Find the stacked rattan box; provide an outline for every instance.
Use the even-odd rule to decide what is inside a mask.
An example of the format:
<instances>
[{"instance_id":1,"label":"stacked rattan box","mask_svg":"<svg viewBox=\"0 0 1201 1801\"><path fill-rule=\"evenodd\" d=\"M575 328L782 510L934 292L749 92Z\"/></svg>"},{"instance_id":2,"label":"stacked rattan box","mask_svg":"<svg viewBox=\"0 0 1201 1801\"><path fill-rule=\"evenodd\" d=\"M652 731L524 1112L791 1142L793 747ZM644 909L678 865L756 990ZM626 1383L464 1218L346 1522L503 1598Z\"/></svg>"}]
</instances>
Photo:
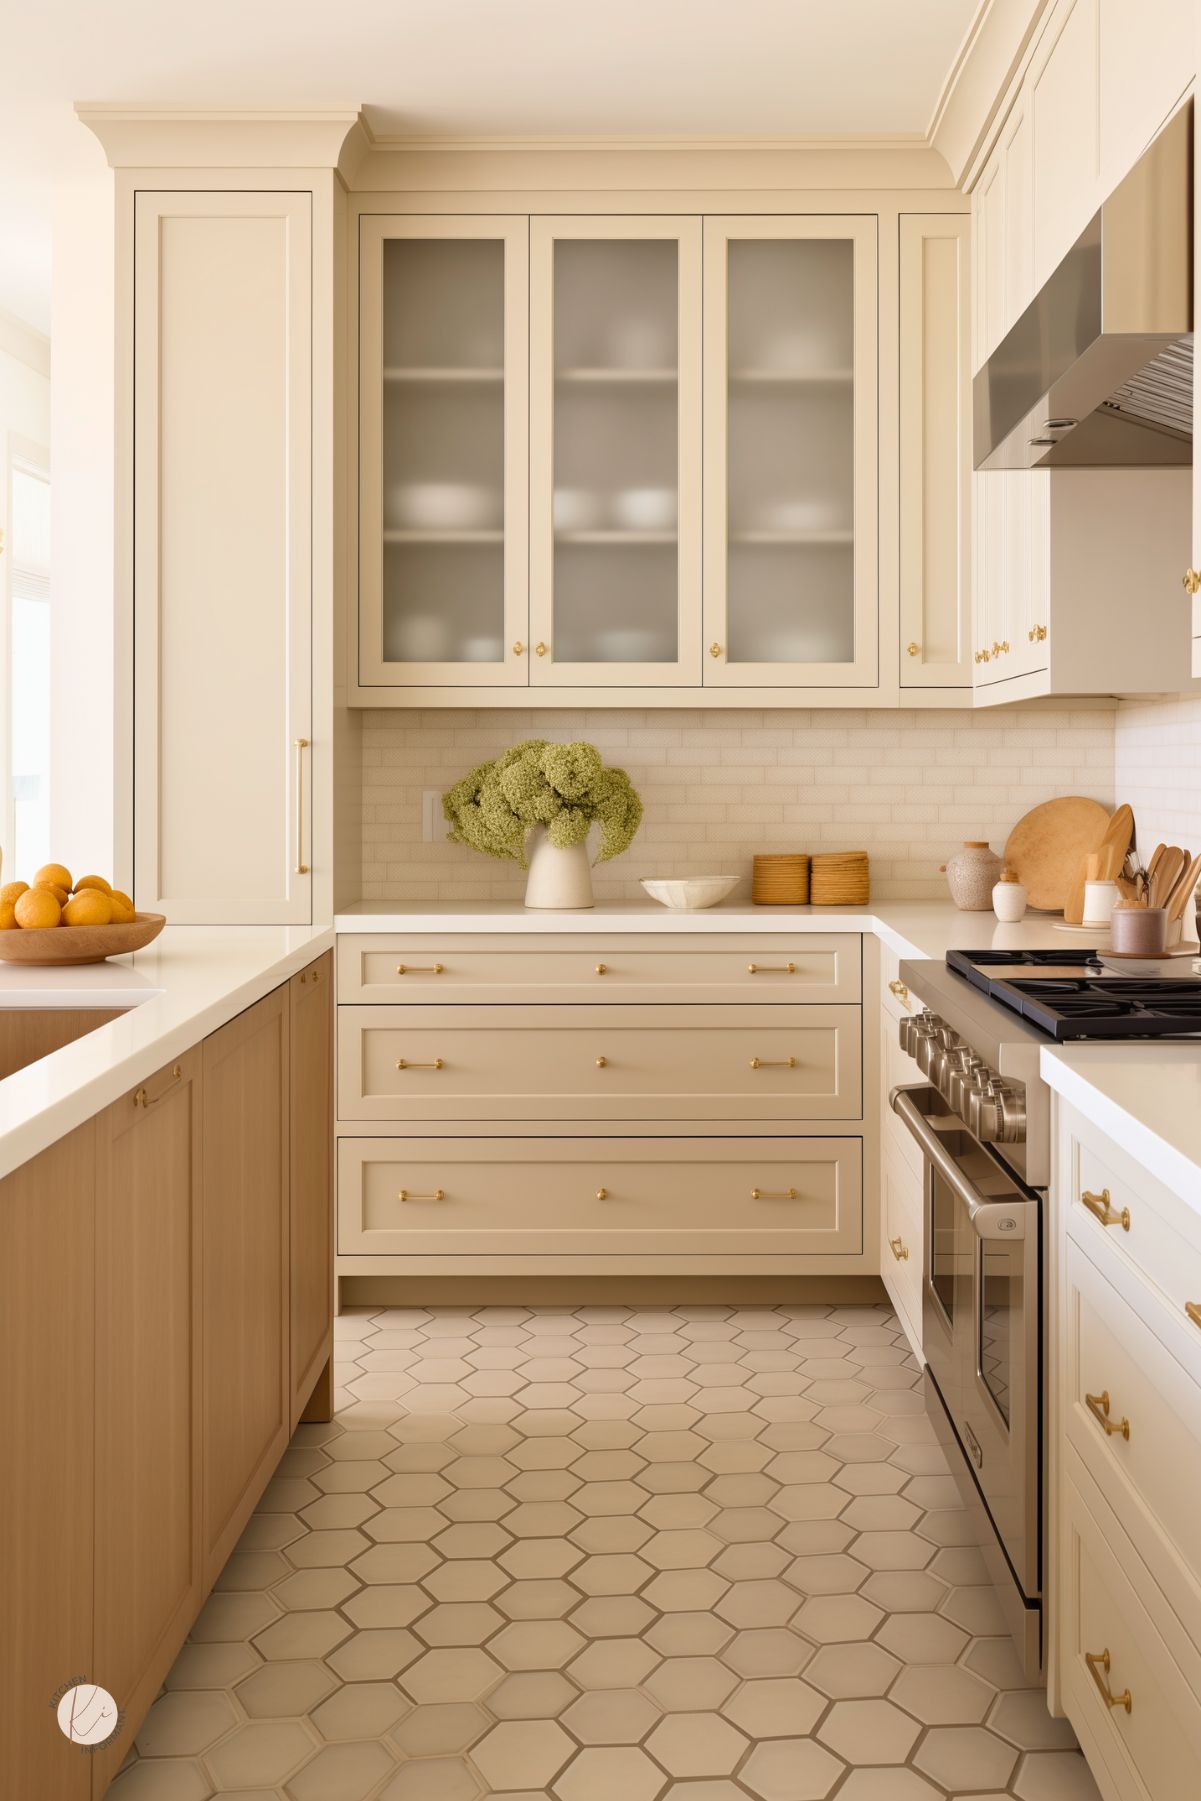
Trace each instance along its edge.
<instances>
[{"instance_id":1,"label":"stacked rattan box","mask_svg":"<svg viewBox=\"0 0 1201 1801\"><path fill-rule=\"evenodd\" d=\"M816 854L811 857L810 898L813 905L862 905L868 902L870 895L868 853L861 851L844 852Z\"/></svg>"},{"instance_id":2,"label":"stacked rattan box","mask_svg":"<svg viewBox=\"0 0 1201 1801\"><path fill-rule=\"evenodd\" d=\"M805 905L810 899L810 859L808 854L757 854L753 860L752 900L755 905Z\"/></svg>"}]
</instances>

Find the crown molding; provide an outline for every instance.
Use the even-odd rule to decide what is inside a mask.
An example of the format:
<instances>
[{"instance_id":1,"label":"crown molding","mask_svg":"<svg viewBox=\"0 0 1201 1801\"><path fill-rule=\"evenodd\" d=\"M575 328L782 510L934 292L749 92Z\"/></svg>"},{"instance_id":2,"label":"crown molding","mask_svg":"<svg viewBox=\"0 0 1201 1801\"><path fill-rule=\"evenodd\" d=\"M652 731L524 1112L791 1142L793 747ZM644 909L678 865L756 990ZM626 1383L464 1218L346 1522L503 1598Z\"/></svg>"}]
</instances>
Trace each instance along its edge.
<instances>
[{"instance_id":1,"label":"crown molding","mask_svg":"<svg viewBox=\"0 0 1201 1801\"><path fill-rule=\"evenodd\" d=\"M358 106L254 109L92 102L77 103L76 116L97 136L112 168L338 168L348 139L362 127Z\"/></svg>"},{"instance_id":2,"label":"crown molding","mask_svg":"<svg viewBox=\"0 0 1201 1801\"><path fill-rule=\"evenodd\" d=\"M926 143L941 154L957 187L969 187L983 147L999 122L1013 77L1038 33L1054 0L981 0L946 77L925 135Z\"/></svg>"}]
</instances>

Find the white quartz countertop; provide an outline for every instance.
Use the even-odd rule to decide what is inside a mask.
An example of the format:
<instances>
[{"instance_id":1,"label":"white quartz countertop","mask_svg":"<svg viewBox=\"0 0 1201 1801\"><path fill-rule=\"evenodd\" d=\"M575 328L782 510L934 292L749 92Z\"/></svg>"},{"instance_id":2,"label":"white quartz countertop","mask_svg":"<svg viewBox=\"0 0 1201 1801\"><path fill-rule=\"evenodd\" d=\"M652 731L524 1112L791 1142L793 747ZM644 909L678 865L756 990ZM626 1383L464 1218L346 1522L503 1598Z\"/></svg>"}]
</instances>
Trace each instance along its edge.
<instances>
[{"instance_id":1,"label":"white quartz countertop","mask_svg":"<svg viewBox=\"0 0 1201 1801\"><path fill-rule=\"evenodd\" d=\"M948 902L877 901L862 907L765 907L737 901L696 912L676 912L649 902L598 905L592 909L568 912L527 911L520 902L437 902L397 904L362 902L336 916L335 927L339 933L390 933L432 935L467 933L615 935L629 933L712 934L855 933L877 935L901 956L943 958L949 948L996 949L1079 946L1081 939L1056 930L1053 916L1031 915L1017 925L1001 925L990 912L961 912Z\"/></svg>"},{"instance_id":2,"label":"white quartz countertop","mask_svg":"<svg viewBox=\"0 0 1201 1801\"><path fill-rule=\"evenodd\" d=\"M1201 1211L1201 1046L1145 1040L1043 1048L1040 1060L1042 1072L1051 1087L1137 1161L1167 1188Z\"/></svg>"},{"instance_id":3,"label":"white quartz countertop","mask_svg":"<svg viewBox=\"0 0 1201 1801\"><path fill-rule=\"evenodd\" d=\"M168 926L148 949L97 965L54 969L0 964L0 1008L129 1008L119 1017L0 1082L0 1178L27 1161L275 988L333 944L330 928Z\"/></svg>"}]
</instances>

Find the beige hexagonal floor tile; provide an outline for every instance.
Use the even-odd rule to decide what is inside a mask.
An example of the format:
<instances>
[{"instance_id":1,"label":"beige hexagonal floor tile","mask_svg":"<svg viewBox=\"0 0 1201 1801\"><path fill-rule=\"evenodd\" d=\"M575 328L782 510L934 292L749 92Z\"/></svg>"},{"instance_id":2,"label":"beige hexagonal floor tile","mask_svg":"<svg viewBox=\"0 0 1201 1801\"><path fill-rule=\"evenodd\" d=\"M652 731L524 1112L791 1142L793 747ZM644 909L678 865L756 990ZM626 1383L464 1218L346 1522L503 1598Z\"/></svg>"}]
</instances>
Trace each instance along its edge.
<instances>
[{"instance_id":1,"label":"beige hexagonal floor tile","mask_svg":"<svg viewBox=\"0 0 1201 1801\"><path fill-rule=\"evenodd\" d=\"M287 1790L293 1801L363 1801L395 1766L395 1759L382 1743L368 1742L328 1745L288 1781Z\"/></svg>"},{"instance_id":2,"label":"beige hexagonal floor tile","mask_svg":"<svg viewBox=\"0 0 1201 1801\"><path fill-rule=\"evenodd\" d=\"M242 1708L251 1718L291 1718L307 1716L337 1685L336 1679L324 1665L318 1662L297 1661L266 1664L238 1684L235 1693Z\"/></svg>"},{"instance_id":3,"label":"beige hexagonal floor tile","mask_svg":"<svg viewBox=\"0 0 1201 1801\"><path fill-rule=\"evenodd\" d=\"M898 1764L906 1759L921 1730L919 1725L889 1699L853 1699L836 1701L816 1734L822 1742L851 1765Z\"/></svg>"},{"instance_id":4,"label":"beige hexagonal floor tile","mask_svg":"<svg viewBox=\"0 0 1201 1801\"><path fill-rule=\"evenodd\" d=\"M873 1769L852 1770L839 1793L839 1801L945 1801L943 1792L910 1768L880 1767ZM971 1801L1005 1801L1004 1797L975 1796Z\"/></svg>"},{"instance_id":5,"label":"beige hexagonal floor tile","mask_svg":"<svg viewBox=\"0 0 1201 1801\"><path fill-rule=\"evenodd\" d=\"M119 1774L106 1792L115 1801L206 1801L212 1793L211 1783L199 1764L179 1759L165 1761L153 1759L130 1764Z\"/></svg>"},{"instance_id":6,"label":"beige hexagonal floor tile","mask_svg":"<svg viewBox=\"0 0 1201 1801\"><path fill-rule=\"evenodd\" d=\"M166 1685L169 1689L192 1690L230 1689L259 1666L259 1658L250 1643L198 1643L188 1642L181 1650L167 1678Z\"/></svg>"},{"instance_id":7,"label":"beige hexagonal floor tile","mask_svg":"<svg viewBox=\"0 0 1201 1801\"><path fill-rule=\"evenodd\" d=\"M746 1681L722 1709L724 1715L755 1741L780 1737L795 1738L809 1735L828 1704L827 1698L804 1681L794 1678L771 1678Z\"/></svg>"},{"instance_id":8,"label":"beige hexagonal floor tile","mask_svg":"<svg viewBox=\"0 0 1201 1801\"><path fill-rule=\"evenodd\" d=\"M222 1737L238 1723L238 1716L228 1696L222 1692L180 1690L168 1692L154 1703L142 1725L135 1742L142 1757L197 1756Z\"/></svg>"},{"instance_id":9,"label":"beige hexagonal floor tile","mask_svg":"<svg viewBox=\"0 0 1201 1801\"><path fill-rule=\"evenodd\" d=\"M367 1682L344 1684L311 1712L312 1723L326 1741L356 1740L383 1737L408 1711L408 1703L393 1682Z\"/></svg>"},{"instance_id":10,"label":"beige hexagonal floor tile","mask_svg":"<svg viewBox=\"0 0 1201 1801\"><path fill-rule=\"evenodd\" d=\"M423 1645L408 1629L360 1629L328 1655L327 1662L345 1681L393 1678L420 1657Z\"/></svg>"},{"instance_id":11,"label":"beige hexagonal floor tile","mask_svg":"<svg viewBox=\"0 0 1201 1801\"><path fill-rule=\"evenodd\" d=\"M625 1801L655 1801L666 1787L666 1777L641 1751L631 1748L606 1747L585 1750L572 1762L555 1783L553 1793L561 1801L611 1801L619 1795Z\"/></svg>"},{"instance_id":12,"label":"beige hexagonal floor tile","mask_svg":"<svg viewBox=\"0 0 1201 1801\"><path fill-rule=\"evenodd\" d=\"M487 1692L504 1675L501 1666L483 1651L474 1647L430 1650L404 1670L399 1679L401 1687L417 1703L475 1700Z\"/></svg>"},{"instance_id":13,"label":"beige hexagonal floor tile","mask_svg":"<svg viewBox=\"0 0 1201 1801\"><path fill-rule=\"evenodd\" d=\"M791 1675L799 1673L814 1655L814 1647L798 1633L787 1628L759 1628L739 1632L720 1652L721 1659L745 1678Z\"/></svg>"},{"instance_id":14,"label":"beige hexagonal floor tile","mask_svg":"<svg viewBox=\"0 0 1201 1801\"><path fill-rule=\"evenodd\" d=\"M646 1740L646 1749L675 1777L721 1776L731 1774L749 1747L746 1737L727 1721L712 1713L668 1714Z\"/></svg>"},{"instance_id":15,"label":"beige hexagonal floor tile","mask_svg":"<svg viewBox=\"0 0 1201 1801\"><path fill-rule=\"evenodd\" d=\"M255 1648L264 1659L279 1659L322 1658L351 1635L354 1630L349 1622L334 1611L295 1611L285 1614L254 1639Z\"/></svg>"},{"instance_id":16,"label":"beige hexagonal floor tile","mask_svg":"<svg viewBox=\"0 0 1201 1801\"><path fill-rule=\"evenodd\" d=\"M826 1749L810 1740L790 1741L776 1740L763 1743L754 1748L739 1772L740 1781L761 1801L824 1801L844 1773L846 1766Z\"/></svg>"},{"instance_id":17,"label":"beige hexagonal floor tile","mask_svg":"<svg viewBox=\"0 0 1201 1801\"><path fill-rule=\"evenodd\" d=\"M584 1746L637 1744L648 1733L660 1716L655 1703L637 1689L591 1689L566 1708L559 1717L564 1728Z\"/></svg>"},{"instance_id":18,"label":"beige hexagonal floor tile","mask_svg":"<svg viewBox=\"0 0 1201 1801\"><path fill-rule=\"evenodd\" d=\"M965 1727L936 1727L927 1732L912 1760L916 1767L951 1793L961 1790L1002 1788L1007 1784L1017 1762L1018 1754L1014 1748L984 1728L969 1726Z\"/></svg>"},{"instance_id":19,"label":"beige hexagonal floor tile","mask_svg":"<svg viewBox=\"0 0 1201 1801\"><path fill-rule=\"evenodd\" d=\"M506 1676L487 1696L488 1711L499 1719L523 1719L556 1718L579 1694L579 1690L558 1671L514 1672Z\"/></svg>"},{"instance_id":20,"label":"beige hexagonal floor tile","mask_svg":"<svg viewBox=\"0 0 1201 1801\"><path fill-rule=\"evenodd\" d=\"M925 1725L967 1725L981 1723L996 1698L996 1691L971 1672L957 1665L926 1664L908 1667L902 1671L890 1693L890 1698ZM1049 1723L1051 1718L1043 1704L1043 1711Z\"/></svg>"},{"instance_id":21,"label":"beige hexagonal floor tile","mask_svg":"<svg viewBox=\"0 0 1201 1801\"><path fill-rule=\"evenodd\" d=\"M1025 1757L1013 1785L1013 1794L1021 1801L1100 1801L1100 1792L1082 1756L1077 1752L1037 1752Z\"/></svg>"},{"instance_id":22,"label":"beige hexagonal floor tile","mask_svg":"<svg viewBox=\"0 0 1201 1801\"><path fill-rule=\"evenodd\" d=\"M881 1696L888 1691L902 1666L897 1658L874 1642L824 1645L813 1657L806 1669L806 1680L832 1700Z\"/></svg>"},{"instance_id":23,"label":"beige hexagonal floor tile","mask_svg":"<svg viewBox=\"0 0 1201 1801\"><path fill-rule=\"evenodd\" d=\"M644 1679L643 1686L663 1712L709 1712L719 1710L738 1683L738 1677L728 1666L709 1656L681 1656L668 1659Z\"/></svg>"},{"instance_id":24,"label":"beige hexagonal floor tile","mask_svg":"<svg viewBox=\"0 0 1201 1801\"><path fill-rule=\"evenodd\" d=\"M219 1746L207 1753L206 1761L219 1788L231 1789L275 1786L281 1783L319 1748L316 1739L296 1720L271 1722L253 1721L239 1728Z\"/></svg>"},{"instance_id":25,"label":"beige hexagonal floor tile","mask_svg":"<svg viewBox=\"0 0 1201 1801\"><path fill-rule=\"evenodd\" d=\"M437 1758L404 1765L379 1792L377 1801L473 1801L481 1794L480 1783L462 1758ZM515 1794L510 1801L520 1801Z\"/></svg>"},{"instance_id":26,"label":"beige hexagonal floor tile","mask_svg":"<svg viewBox=\"0 0 1201 1801\"><path fill-rule=\"evenodd\" d=\"M358 1628L404 1627L409 1625L433 1605L429 1593L413 1584L366 1586L345 1602L342 1611Z\"/></svg>"},{"instance_id":27,"label":"beige hexagonal floor tile","mask_svg":"<svg viewBox=\"0 0 1201 1801\"><path fill-rule=\"evenodd\" d=\"M472 1760L487 1783L495 1790L547 1787L567 1762L576 1747L557 1722L545 1720L511 1720L498 1723L472 1750Z\"/></svg>"},{"instance_id":28,"label":"beige hexagonal floor tile","mask_svg":"<svg viewBox=\"0 0 1201 1801\"><path fill-rule=\"evenodd\" d=\"M659 1662L658 1654L642 1639L605 1639L592 1641L568 1667L566 1672L579 1687L585 1689L625 1688L640 1683Z\"/></svg>"}]
</instances>

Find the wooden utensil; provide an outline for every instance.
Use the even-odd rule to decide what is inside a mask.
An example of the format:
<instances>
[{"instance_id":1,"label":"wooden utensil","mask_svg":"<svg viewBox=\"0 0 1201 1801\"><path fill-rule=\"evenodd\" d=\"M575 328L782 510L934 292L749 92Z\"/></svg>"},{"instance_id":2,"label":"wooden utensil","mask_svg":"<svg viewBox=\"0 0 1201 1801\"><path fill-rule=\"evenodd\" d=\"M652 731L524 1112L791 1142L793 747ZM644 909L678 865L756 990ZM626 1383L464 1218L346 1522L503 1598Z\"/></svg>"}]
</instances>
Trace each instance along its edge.
<instances>
[{"instance_id":1,"label":"wooden utensil","mask_svg":"<svg viewBox=\"0 0 1201 1801\"><path fill-rule=\"evenodd\" d=\"M1198 856L1191 858L1187 868L1178 880L1166 902L1169 926L1177 919L1181 918L1201 876L1201 853Z\"/></svg>"},{"instance_id":2,"label":"wooden utensil","mask_svg":"<svg viewBox=\"0 0 1201 1801\"><path fill-rule=\"evenodd\" d=\"M1154 851L1146 869L1148 880L1154 875L1167 848L1164 843L1160 843Z\"/></svg>"},{"instance_id":3,"label":"wooden utensil","mask_svg":"<svg viewBox=\"0 0 1201 1801\"><path fill-rule=\"evenodd\" d=\"M1076 875L1083 871L1083 859L1106 838L1111 821L1108 810L1096 801L1077 796L1053 800L1032 809L1013 828L1005 845L1004 860L1027 889L1029 906L1056 912L1064 907Z\"/></svg>"},{"instance_id":4,"label":"wooden utensil","mask_svg":"<svg viewBox=\"0 0 1201 1801\"><path fill-rule=\"evenodd\" d=\"M1065 923L1079 924L1083 919L1084 890L1087 880L1116 881L1127 856L1134 829L1134 816L1130 807L1124 804L1115 810L1094 852L1088 854L1077 869L1063 906Z\"/></svg>"},{"instance_id":5,"label":"wooden utensil","mask_svg":"<svg viewBox=\"0 0 1201 1801\"><path fill-rule=\"evenodd\" d=\"M1176 847L1167 847L1158 865L1150 886L1148 904L1153 907L1161 905L1164 896L1170 893L1172 888L1185 869L1184 852Z\"/></svg>"}]
</instances>

